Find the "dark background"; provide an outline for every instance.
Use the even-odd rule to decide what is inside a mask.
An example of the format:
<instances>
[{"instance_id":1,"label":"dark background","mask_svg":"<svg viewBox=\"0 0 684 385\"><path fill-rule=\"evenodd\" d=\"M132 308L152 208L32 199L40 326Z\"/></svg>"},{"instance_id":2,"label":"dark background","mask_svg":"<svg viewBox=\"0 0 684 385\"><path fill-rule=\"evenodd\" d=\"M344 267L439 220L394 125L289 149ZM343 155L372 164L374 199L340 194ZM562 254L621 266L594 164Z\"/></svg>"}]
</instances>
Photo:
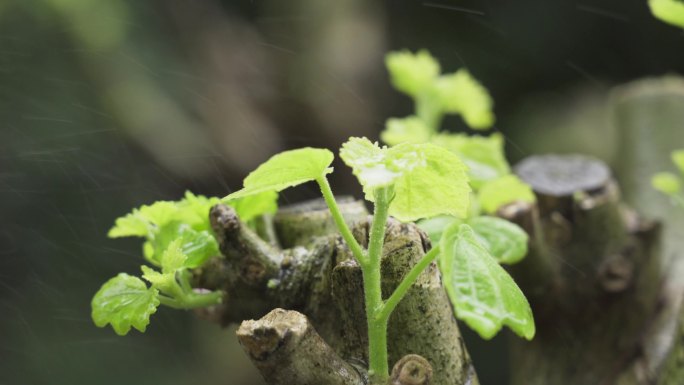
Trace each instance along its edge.
<instances>
[{"instance_id":1,"label":"dark background","mask_svg":"<svg viewBox=\"0 0 684 385\"><path fill-rule=\"evenodd\" d=\"M109 329L97 329L90 319L90 298L104 281L121 271L136 273L142 261L138 240L109 240L105 236L114 219L138 205L161 199L178 199L186 189L202 194L222 196L239 187L245 174L278 150L306 146L337 148L350 135L365 135L375 140L387 117L408 115L412 109L409 99L391 90L383 64L384 53L394 49L429 49L449 72L465 66L489 89L496 103L497 129L506 135L510 160L545 151L583 151L614 162L617 149L601 116L609 86L644 77L684 72L684 32L653 19L644 0L566 1L533 0L483 1L253 0L249 1L173 0L1 0L0 5L0 384L261 384L229 331L193 318L191 314L160 308L146 333L118 337ZM506 383L506 335L486 343L465 332L483 385ZM348 171L338 163L332 182L337 193L361 196ZM305 186L283 194L281 204L316 196L315 187ZM463 129L459 118L447 119L446 128Z\"/></svg>"}]
</instances>

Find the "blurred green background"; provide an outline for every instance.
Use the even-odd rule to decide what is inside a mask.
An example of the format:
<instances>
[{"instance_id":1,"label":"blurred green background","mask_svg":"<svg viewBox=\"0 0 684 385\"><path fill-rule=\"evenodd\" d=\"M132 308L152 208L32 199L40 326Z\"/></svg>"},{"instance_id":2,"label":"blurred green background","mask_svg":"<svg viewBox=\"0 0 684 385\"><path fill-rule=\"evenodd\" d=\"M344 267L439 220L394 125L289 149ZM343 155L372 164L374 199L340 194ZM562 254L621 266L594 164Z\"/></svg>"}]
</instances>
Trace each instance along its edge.
<instances>
[{"instance_id":1,"label":"blurred green background","mask_svg":"<svg viewBox=\"0 0 684 385\"><path fill-rule=\"evenodd\" d=\"M653 19L644 0L512 1L225 0L0 0L0 385L67 384L262 384L234 339L234 329L223 330L183 312L160 309L147 332L118 337L109 329L97 329L90 320L90 298L104 281L120 271L137 272L141 261L138 240L109 240L105 236L114 219L138 205L160 199L178 199L186 189L202 194L223 196L239 186L245 174L276 151L301 146L338 147L350 134L376 138L387 117L408 115L412 109L409 99L391 90L382 60L387 50L428 48L448 72L466 66L490 91L496 103L497 129L505 134L510 158L515 161L534 153L580 151L594 154L614 163L619 157L615 132L605 120L606 95L611 86L642 77L684 72L684 33ZM467 340L483 385L504 384L507 372L505 336L486 343L467 332ZM362 195L347 170L339 164L332 182L338 194ZM283 195L282 204L317 196L311 185ZM449 129L464 129L458 118L445 121Z\"/></svg>"}]
</instances>

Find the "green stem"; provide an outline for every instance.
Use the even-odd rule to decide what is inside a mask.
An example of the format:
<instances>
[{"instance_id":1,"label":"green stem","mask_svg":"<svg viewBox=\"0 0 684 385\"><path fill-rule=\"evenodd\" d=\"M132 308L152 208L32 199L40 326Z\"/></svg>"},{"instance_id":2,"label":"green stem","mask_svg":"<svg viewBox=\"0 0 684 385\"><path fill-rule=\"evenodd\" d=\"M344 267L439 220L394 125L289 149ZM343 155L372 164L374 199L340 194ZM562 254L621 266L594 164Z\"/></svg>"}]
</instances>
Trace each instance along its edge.
<instances>
[{"instance_id":1,"label":"green stem","mask_svg":"<svg viewBox=\"0 0 684 385\"><path fill-rule=\"evenodd\" d=\"M426 124L432 134L436 133L438 131L443 115L438 103L435 102L434 97L431 93L424 93L414 98L416 115Z\"/></svg>"},{"instance_id":2,"label":"green stem","mask_svg":"<svg viewBox=\"0 0 684 385\"><path fill-rule=\"evenodd\" d=\"M158 298L159 299L161 304L175 309L184 309L180 303L176 299L163 295L159 295Z\"/></svg>"},{"instance_id":3,"label":"green stem","mask_svg":"<svg viewBox=\"0 0 684 385\"><path fill-rule=\"evenodd\" d=\"M223 298L223 291L215 291L213 292L199 294L194 292L185 296L183 300L183 304L185 309L189 309L205 307L213 305L217 305L221 303Z\"/></svg>"},{"instance_id":4,"label":"green stem","mask_svg":"<svg viewBox=\"0 0 684 385\"><path fill-rule=\"evenodd\" d=\"M190 283L190 271L187 269L182 269L179 274L179 279L181 287L183 290L183 292L190 292L192 291L192 287Z\"/></svg>"},{"instance_id":5,"label":"green stem","mask_svg":"<svg viewBox=\"0 0 684 385\"><path fill-rule=\"evenodd\" d=\"M381 261L390 201L392 191L386 188L382 188L375 191L375 209L369 238L368 259L368 266L362 266L366 311L368 327L369 353L369 376L372 384L385 384L389 376L387 344L387 319L378 319L377 315L383 306L381 280Z\"/></svg>"},{"instance_id":6,"label":"green stem","mask_svg":"<svg viewBox=\"0 0 684 385\"><path fill-rule=\"evenodd\" d=\"M324 174L322 176L316 179L316 180L320 187L324 200L329 208L337 227L352 253L359 263L363 266L367 263L367 258L362 248L357 241L346 223L342 214L337 204L327 179Z\"/></svg>"},{"instance_id":7,"label":"green stem","mask_svg":"<svg viewBox=\"0 0 684 385\"><path fill-rule=\"evenodd\" d=\"M174 298L163 295L158 296L161 304L176 309L191 309L205 307L222 303L223 293L220 291L211 292L203 294L193 293L183 295L182 297Z\"/></svg>"},{"instance_id":8,"label":"green stem","mask_svg":"<svg viewBox=\"0 0 684 385\"><path fill-rule=\"evenodd\" d=\"M403 298L422 272L432 263L439 254L439 246L436 246L423 256L419 262L407 273L389 298L384 304L381 309L377 314L378 320L383 320L388 321L391 314L398 304Z\"/></svg>"}]
</instances>

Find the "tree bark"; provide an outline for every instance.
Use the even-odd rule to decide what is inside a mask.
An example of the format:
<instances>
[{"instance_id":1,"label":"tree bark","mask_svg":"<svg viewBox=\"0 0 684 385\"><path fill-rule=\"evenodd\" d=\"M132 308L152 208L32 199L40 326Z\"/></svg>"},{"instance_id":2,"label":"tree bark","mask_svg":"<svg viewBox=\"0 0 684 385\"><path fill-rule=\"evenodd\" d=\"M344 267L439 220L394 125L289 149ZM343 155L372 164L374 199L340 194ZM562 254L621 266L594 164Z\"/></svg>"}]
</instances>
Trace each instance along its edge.
<instances>
[{"instance_id":1,"label":"tree bark","mask_svg":"<svg viewBox=\"0 0 684 385\"><path fill-rule=\"evenodd\" d=\"M227 292L226 299L222 305L198 313L223 325L242 321L238 337L246 351L269 384L347 384L366 383L365 370L367 366L367 333L361 270L337 231L326 206L321 200L282 209L272 220L261 223L257 230L270 241L266 241L239 220L233 209L224 205L216 205L209 214L224 257L213 259L195 273L194 284L199 287ZM478 381L458 328L450 303L443 288L438 268L434 264L424 271L391 316L388 330L389 364L397 363L389 383L401 385L477 385ZM428 237L416 226L390 219L387 226L382 260L383 294L386 299L409 270L431 247ZM341 209L355 236L362 245L367 245L370 219L362 201L341 200ZM270 222L274 225L272 230L264 231ZM275 240L267 234L275 234Z\"/></svg>"},{"instance_id":2,"label":"tree bark","mask_svg":"<svg viewBox=\"0 0 684 385\"><path fill-rule=\"evenodd\" d=\"M629 363L638 346L638 338L648 326L656 307L660 283L658 279L658 261L654 246L656 228L638 219L621 205L617 186L603 162L580 156L541 156L526 159L515 168L520 177L532 186L538 197L538 210L519 210L509 219L519 221L523 218L534 226L534 240L527 259L510 269L532 305L537 325L537 334L531 342L512 340L512 384L612 384L616 375Z\"/></svg>"}]
</instances>

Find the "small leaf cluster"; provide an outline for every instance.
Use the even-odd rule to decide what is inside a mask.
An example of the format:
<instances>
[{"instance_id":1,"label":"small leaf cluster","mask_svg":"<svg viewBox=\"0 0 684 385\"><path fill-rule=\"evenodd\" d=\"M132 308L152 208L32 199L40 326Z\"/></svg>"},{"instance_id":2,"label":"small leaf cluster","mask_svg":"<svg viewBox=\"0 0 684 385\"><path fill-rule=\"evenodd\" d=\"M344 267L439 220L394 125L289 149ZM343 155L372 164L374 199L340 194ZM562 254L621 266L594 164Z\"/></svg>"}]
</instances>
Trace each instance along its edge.
<instances>
[{"instance_id":1,"label":"small leaf cluster","mask_svg":"<svg viewBox=\"0 0 684 385\"><path fill-rule=\"evenodd\" d=\"M352 170L363 188L367 200L377 205L389 196L387 202L389 214L402 221L413 221L425 218L436 218L445 222L435 228L441 232L439 262L447 292L453 303L456 315L485 338L491 338L505 325L529 340L535 331L532 313L525 297L499 263L515 263L527 253L527 235L522 229L507 221L492 217L467 218L470 189L465 165L455 153L435 144L403 143L390 148L378 145L365 138L352 138L341 146L340 157ZM331 172L333 154L325 149L306 148L284 152L271 158L256 169L244 180L244 188L226 197L227 201L266 191L276 191L310 181L317 181L326 195L326 175ZM361 265L366 267L368 255L364 254L359 257ZM296 173L292 168L301 168Z\"/></svg>"},{"instance_id":2,"label":"small leaf cluster","mask_svg":"<svg viewBox=\"0 0 684 385\"><path fill-rule=\"evenodd\" d=\"M448 74L440 74L440 64L425 50L413 54L407 51L395 52L387 55L386 62L394 87L412 97L415 104L415 114L404 118L391 118L387 120L385 129L381 134L381 140L392 147L404 143L430 143L443 147L459 156L467 166L470 183L479 204L474 208L488 213L494 213L501 206L516 201L534 202L535 198L530 188L511 173L511 169L504 156L504 137L498 133L487 136L449 133L438 129L444 114L459 114L470 127L477 130L486 130L494 124L493 102L486 89L481 85L464 69Z\"/></svg>"},{"instance_id":3,"label":"small leaf cluster","mask_svg":"<svg viewBox=\"0 0 684 385\"><path fill-rule=\"evenodd\" d=\"M445 114L460 114L468 125L476 129L482 129L489 128L494 122L494 116L491 110L493 102L486 89L475 80L466 69L462 69L454 73L440 74L440 65L427 51L421 50L414 54L408 51L401 51L388 54L386 58L386 64L389 71L392 83L396 89L412 97L416 105L418 121L409 119L409 124L423 124L434 130ZM410 130L416 127L406 127ZM399 132L395 131L391 135Z\"/></svg>"},{"instance_id":4,"label":"small leaf cluster","mask_svg":"<svg viewBox=\"0 0 684 385\"><path fill-rule=\"evenodd\" d=\"M470 190L465 172L465 167L457 156L437 146L429 144L407 144L391 148L381 147L365 138L350 138L341 148L340 155L344 162L351 167L363 187L369 201L374 202L374 194L378 189L391 187L393 191L393 204L390 208L390 214L403 221L410 221L442 214L462 215L466 213ZM243 188L227 196L224 200L230 203L237 199L244 199L254 194L270 191L278 191L311 181L320 181L333 170L330 166L334 158L333 153L326 149L303 148L283 152L269 159L246 177ZM436 197L446 197L450 198L441 203Z\"/></svg>"},{"instance_id":5,"label":"small leaf cluster","mask_svg":"<svg viewBox=\"0 0 684 385\"><path fill-rule=\"evenodd\" d=\"M368 200L374 203L374 194L378 189L391 187L394 195L388 212L399 220L408 222L440 215L464 216L467 212L470 189L467 183L466 167L454 154L438 146L427 144L404 143L391 148L381 147L365 138L352 138L340 149L340 155L344 162L350 167L362 186Z\"/></svg>"},{"instance_id":6,"label":"small leaf cluster","mask_svg":"<svg viewBox=\"0 0 684 385\"><path fill-rule=\"evenodd\" d=\"M683 185L682 178L684 178L684 150L678 150L671 153L671 157L672 161L678 170L680 175L670 172L659 172L652 177L651 184L657 190L670 197L673 203L684 208L684 193L682 187Z\"/></svg>"},{"instance_id":7,"label":"small leaf cluster","mask_svg":"<svg viewBox=\"0 0 684 385\"><path fill-rule=\"evenodd\" d=\"M220 255L217 242L210 227L209 214L210 208L221 201L217 198L209 198L187 192L181 201L160 201L134 209L131 213L117 219L108 234L109 238L130 237L145 238L141 252L152 266L141 266L143 280L137 277L122 273L106 282L95 295L91 303L92 317L96 325L100 327L110 324L118 335L126 335L132 327L144 333L151 316L160 304L182 309L207 306L219 303L223 294L219 292L204 292L192 289L190 282L190 270L202 266L209 258ZM274 191L231 202L241 218L248 222L262 214L275 212L277 195Z\"/></svg>"}]
</instances>

